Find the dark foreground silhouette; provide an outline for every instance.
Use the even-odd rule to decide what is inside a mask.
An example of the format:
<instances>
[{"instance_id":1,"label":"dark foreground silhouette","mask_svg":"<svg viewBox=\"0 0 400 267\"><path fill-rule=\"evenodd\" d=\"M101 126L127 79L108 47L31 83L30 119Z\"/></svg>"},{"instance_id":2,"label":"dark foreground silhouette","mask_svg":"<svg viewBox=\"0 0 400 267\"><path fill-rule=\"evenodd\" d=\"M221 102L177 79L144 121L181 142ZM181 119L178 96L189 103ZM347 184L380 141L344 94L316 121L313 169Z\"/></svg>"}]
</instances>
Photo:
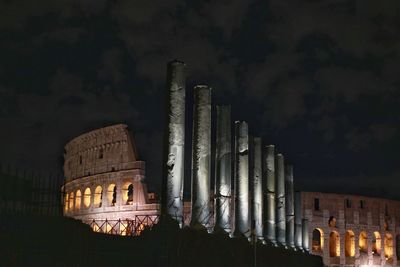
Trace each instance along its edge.
<instances>
[{"instance_id":1,"label":"dark foreground silhouette","mask_svg":"<svg viewBox=\"0 0 400 267\"><path fill-rule=\"evenodd\" d=\"M227 266L231 267L240 266L295 267L305 267L322 266L322 258L299 252L258 244L254 252L255 247L244 239L238 238L233 239L224 234L209 234L201 229L185 229L181 230L173 220L165 219L151 229L145 229L140 237L127 237L93 233L89 227L76 220L60 217L28 216L6 216L0 215L0 254L1 266L110 266L114 267L119 266L186 266ZM257 261L255 266L255 256Z\"/></svg>"}]
</instances>

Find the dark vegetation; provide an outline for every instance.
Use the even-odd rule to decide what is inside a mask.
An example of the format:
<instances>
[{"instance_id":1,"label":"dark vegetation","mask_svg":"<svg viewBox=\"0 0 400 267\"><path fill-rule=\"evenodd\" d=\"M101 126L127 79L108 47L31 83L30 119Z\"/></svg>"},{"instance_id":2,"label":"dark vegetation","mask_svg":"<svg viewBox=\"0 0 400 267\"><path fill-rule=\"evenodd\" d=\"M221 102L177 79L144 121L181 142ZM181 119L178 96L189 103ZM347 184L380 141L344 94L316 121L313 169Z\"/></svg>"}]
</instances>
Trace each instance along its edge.
<instances>
[{"instance_id":1,"label":"dark vegetation","mask_svg":"<svg viewBox=\"0 0 400 267\"><path fill-rule=\"evenodd\" d=\"M146 229L141 236L136 238L93 233L89 227L76 220L57 216L7 215L7 217L0 215L0 258L3 266L142 266L208 266L254 266L254 246L244 239L232 239L223 234L210 234L202 230L186 229L180 230L173 220L166 219L151 229ZM258 244L256 248L257 266L282 267L305 267L322 266L321 258L299 252Z\"/></svg>"}]
</instances>

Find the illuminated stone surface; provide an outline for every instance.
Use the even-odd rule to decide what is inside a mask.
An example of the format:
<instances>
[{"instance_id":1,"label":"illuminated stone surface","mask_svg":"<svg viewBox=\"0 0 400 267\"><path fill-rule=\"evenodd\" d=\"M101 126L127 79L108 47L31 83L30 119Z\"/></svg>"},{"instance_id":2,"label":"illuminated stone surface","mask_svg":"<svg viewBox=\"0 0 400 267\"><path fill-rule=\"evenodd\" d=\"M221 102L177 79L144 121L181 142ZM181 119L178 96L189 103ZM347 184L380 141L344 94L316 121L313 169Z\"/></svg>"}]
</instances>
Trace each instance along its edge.
<instances>
[{"instance_id":1,"label":"illuminated stone surface","mask_svg":"<svg viewBox=\"0 0 400 267\"><path fill-rule=\"evenodd\" d=\"M211 88L204 85L199 85L194 88L193 130L192 149L192 210L191 225L201 224L206 227L210 227L209 223L212 215L210 207L210 187L211 165Z\"/></svg>"},{"instance_id":2,"label":"illuminated stone surface","mask_svg":"<svg viewBox=\"0 0 400 267\"><path fill-rule=\"evenodd\" d=\"M231 169L231 110L230 106L217 106L216 137L215 173L215 215L216 226L224 230L229 233L231 232L231 178L232 180Z\"/></svg>"},{"instance_id":3,"label":"illuminated stone surface","mask_svg":"<svg viewBox=\"0 0 400 267\"><path fill-rule=\"evenodd\" d=\"M269 145L265 147L265 154L263 163L264 165L263 170L265 174L266 180L266 212L265 217L266 215L265 221L266 235L267 239L271 241L272 243L276 243L276 211L275 188L275 149L274 145Z\"/></svg>"},{"instance_id":4,"label":"illuminated stone surface","mask_svg":"<svg viewBox=\"0 0 400 267\"><path fill-rule=\"evenodd\" d=\"M263 203L263 192L262 169L262 141L260 137L255 137L253 143L253 173L252 171L253 179L253 219L255 222L255 234L258 239L263 239L264 231L263 208L264 210Z\"/></svg>"},{"instance_id":5,"label":"illuminated stone surface","mask_svg":"<svg viewBox=\"0 0 400 267\"><path fill-rule=\"evenodd\" d=\"M276 159L276 232L277 240L281 245L286 245L286 222L285 201L285 184L284 161L284 156L281 154L277 154Z\"/></svg>"},{"instance_id":6,"label":"illuminated stone surface","mask_svg":"<svg viewBox=\"0 0 400 267\"><path fill-rule=\"evenodd\" d=\"M167 120L167 130L168 136L166 142L164 153L163 172L163 179L167 179L163 183L163 211L175 218L181 223L183 219L183 194L184 172L184 156L185 134L185 63L177 61L173 61L168 64L167 75L167 104L166 111L168 115Z\"/></svg>"},{"instance_id":7,"label":"illuminated stone surface","mask_svg":"<svg viewBox=\"0 0 400 267\"><path fill-rule=\"evenodd\" d=\"M293 167L292 165L288 165L286 166L285 167L285 201L286 223L286 244L291 247L294 247L294 198L293 171Z\"/></svg>"},{"instance_id":8,"label":"illuminated stone surface","mask_svg":"<svg viewBox=\"0 0 400 267\"><path fill-rule=\"evenodd\" d=\"M301 249L303 248L302 239L302 220L303 216L301 206L301 194L300 192L296 192L295 195L295 220L295 235L294 239L295 245L297 248Z\"/></svg>"},{"instance_id":9,"label":"illuminated stone surface","mask_svg":"<svg viewBox=\"0 0 400 267\"><path fill-rule=\"evenodd\" d=\"M250 214L249 191L249 157L248 126L246 122L235 121L235 163L234 167L235 195L235 235L239 235L243 234L247 237L249 237L251 233Z\"/></svg>"}]
</instances>

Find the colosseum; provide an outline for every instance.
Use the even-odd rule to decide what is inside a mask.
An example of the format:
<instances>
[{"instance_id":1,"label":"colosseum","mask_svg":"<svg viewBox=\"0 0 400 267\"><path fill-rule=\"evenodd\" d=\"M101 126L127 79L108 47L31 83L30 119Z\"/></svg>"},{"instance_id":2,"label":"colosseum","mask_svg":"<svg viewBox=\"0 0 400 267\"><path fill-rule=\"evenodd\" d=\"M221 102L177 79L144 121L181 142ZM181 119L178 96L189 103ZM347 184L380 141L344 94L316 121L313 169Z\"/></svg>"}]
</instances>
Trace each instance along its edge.
<instances>
[{"instance_id":1,"label":"colosseum","mask_svg":"<svg viewBox=\"0 0 400 267\"><path fill-rule=\"evenodd\" d=\"M309 221L308 232L310 243L309 249L311 253L323 257L324 264L331 267L338 266L397 266L397 255L399 254L400 234L399 228L400 224L400 201L396 201L383 199L359 196L313 192L301 192L302 206L304 217Z\"/></svg>"},{"instance_id":2,"label":"colosseum","mask_svg":"<svg viewBox=\"0 0 400 267\"><path fill-rule=\"evenodd\" d=\"M145 174L145 162L139 160L133 137L126 125L120 124L95 130L84 134L72 140L65 146L64 161L64 167L65 183L63 188L64 194L64 215L75 218L91 225L94 231L123 235L139 233L145 226L157 222L159 213L159 206L154 193L148 193L144 182Z\"/></svg>"}]
</instances>

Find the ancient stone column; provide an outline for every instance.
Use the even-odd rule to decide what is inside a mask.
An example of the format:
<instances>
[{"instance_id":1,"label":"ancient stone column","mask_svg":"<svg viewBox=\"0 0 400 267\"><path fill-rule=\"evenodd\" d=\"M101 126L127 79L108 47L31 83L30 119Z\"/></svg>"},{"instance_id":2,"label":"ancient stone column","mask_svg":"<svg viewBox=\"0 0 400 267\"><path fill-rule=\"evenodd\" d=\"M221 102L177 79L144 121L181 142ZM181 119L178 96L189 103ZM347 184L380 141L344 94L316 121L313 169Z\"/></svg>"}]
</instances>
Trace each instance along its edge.
<instances>
[{"instance_id":1,"label":"ancient stone column","mask_svg":"<svg viewBox=\"0 0 400 267\"><path fill-rule=\"evenodd\" d=\"M210 187L211 165L211 88L205 85L196 85L194 89L193 125L192 152L192 210L191 225L193 226L201 224L205 227L209 227L211 213L210 208Z\"/></svg>"},{"instance_id":2,"label":"ancient stone column","mask_svg":"<svg viewBox=\"0 0 400 267\"><path fill-rule=\"evenodd\" d=\"M282 245L286 245L286 224L285 203L285 185L284 162L284 157L281 153L276 156L276 229L277 241Z\"/></svg>"},{"instance_id":3,"label":"ancient stone column","mask_svg":"<svg viewBox=\"0 0 400 267\"><path fill-rule=\"evenodd\" d=\"M248 126L246 122L235 121L235 160L234 169L235 191L235 235L239 236L242 234L249 238L251 233L250 216L249 189L249 163L248 154L249 150L248 141Z\"/></svg>"},{"instance_id":4,"label":"ancient stone column","mask_svg":"<svg viewBox=\"0 0 400 267\"><path fill-rule=\"evenodd\" d=\"M253 219L255 222L255 230L254 228L256 238L263 239L264 230L263 211L263 187L262 164L262 141L260 137L255 137L253 140L253 165L252 163L253 171L252 173L253 177Z\"/></svg>"},{"instance_id":5,"label":"ancient stone column","mask_svg":"<svg viewBox=\"0 0 400 267\"><path fill-rule=\"evenodd\" d=\"M298 249L302 249L302 218L301 199L301 193L299 192L295 192L295 208L294 212L295 216L295 237L294 239L295 245Z\"/></svg>"},{"instance_id":6,"label":"ancient stone column","mask_svg":"<svg viewBox=\"0 0 400 267\"><path fill-rule=\"evenodd\" d=\"M302 219L302 245L304 250L308 252L309 250L309 241L308 224L308 220L306 219Z\"/></svg>"},{"instance_id":7,"label":"ancient stone column","mask_svg":"<svg viewBox=\"0 0 400 267\"><path fill-rule=\"evenodd\" d=\"M269 145L265 147L265 150L263 164L264 164L263 171L266 178L266 220L265 219L266 227L266 236L268 240L275 244L276 242L276 224L275 215L276 211L275 190L275 158L274 145Z\"/></svg>"},{"instance_id":8,"label":"ancient stone column","mask_svg":"<svg viewBox=\"0 0 400 267\"><path fill-rule=\"evenodd\" d=\"M231 114L231 110L230 106L217 106L216 136L215 174L215 226L229 233L231 232Z\"/></svg>"},{"instance_id":9,"label":"ancient stone column","mask_svg":"<svg viewBox=\"0 0 400 267\"><path fill-rule=\"evenodd\" d=\"M291 165L286 165L285 168L285 201L286 223L286 244L291 247L294 248L294 196L293 173L293 166Z\"/></svg>"},{"instance_id":10,"label":"ancient stone column","mask_svg":"<svg viewBox=\"0 0 400 267\"><path fill-rule=\"evenodd\" d=\"M171 216L179 222L182 227L183 223L183 193L184 171L184 152L185 130L185 63L176 60L168 63L167 74L167 98L166 109L168 115L166 125L166 138L164 142L163 180L162 199L162 212Z\"/></svg>"}]
</instances>

